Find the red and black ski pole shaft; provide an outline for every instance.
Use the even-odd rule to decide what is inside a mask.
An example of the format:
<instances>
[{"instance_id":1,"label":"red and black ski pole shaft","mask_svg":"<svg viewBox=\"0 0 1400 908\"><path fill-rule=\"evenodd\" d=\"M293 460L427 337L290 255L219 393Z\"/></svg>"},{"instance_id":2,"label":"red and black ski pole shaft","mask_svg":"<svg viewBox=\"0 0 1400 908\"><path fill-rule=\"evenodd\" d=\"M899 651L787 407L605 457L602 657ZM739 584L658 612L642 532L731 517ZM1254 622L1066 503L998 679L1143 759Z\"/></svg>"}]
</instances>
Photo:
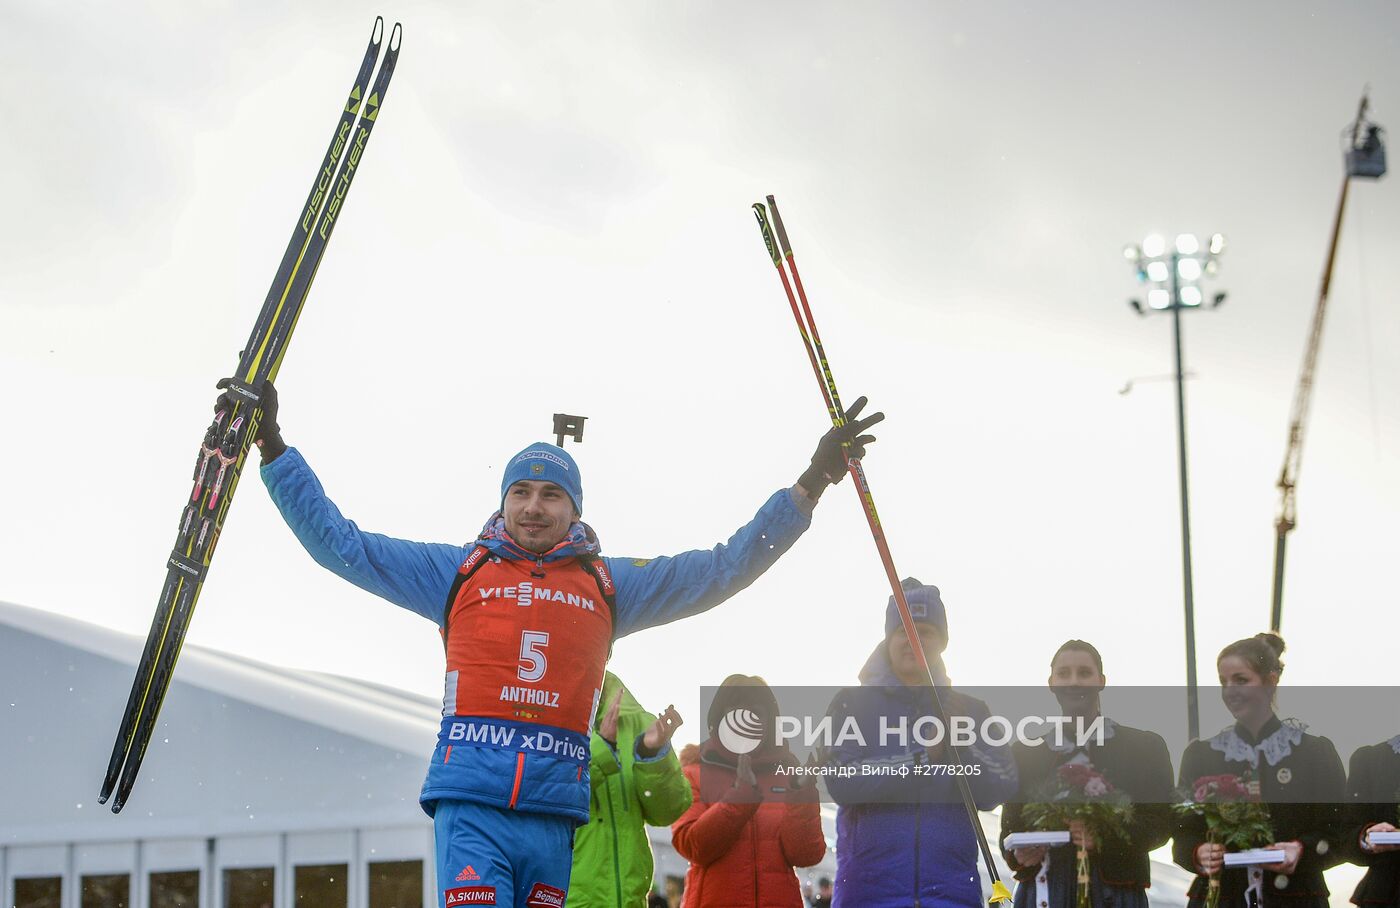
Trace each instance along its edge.
<instances>
[{"instance_id":1,"label":"red and black ski pole shaft","mask_svg":"<svg viewBox=\"0 0 1400 908\"><path fill-rule=\"evenodd\" d=\"M786 234L772 196L767 197L777 235L776 243L763 205L757 202L753 207L768 250L781 279L788 300L834 426L843 427L846 421L844 409L796 268ZM895 595L906 632L911 635L911 642L917 642L917 634L910 617L902 588L860 459L847 456L847 468L852 477L888 580ZM785 261L793 277L791 283L783 266ZM922 648L915 646L919 653L922 662ZM798 295L792 291L795 283ZM783 245L780 253L778 243Z\"/></svg>"},{"instance_id":2,"label":"red and black ski pole shaft","mask_svg":"<svg viewBox=\"0 0 1400 908\"><path fill-rule=\"evenodd\" d=\"M795 258L773 196L768 195L767 211L761 202L752 206L770 256L777 270L833 424L837 428L844 426L846 419L834 378L795 263ZM895 600L905 634L928 680L939 717L947 726L947 715L912 618L904 591L860 460L847 454L846 461ZM966 777L956 776L961 797L981 852L992 887L991 903L1012 901L1009 891L1001 880ZM948 751L955 764L963 762L958 747L949 740ZM767 212L771 212L773 222L770 227Z\"/></svg>"}]
</instances>

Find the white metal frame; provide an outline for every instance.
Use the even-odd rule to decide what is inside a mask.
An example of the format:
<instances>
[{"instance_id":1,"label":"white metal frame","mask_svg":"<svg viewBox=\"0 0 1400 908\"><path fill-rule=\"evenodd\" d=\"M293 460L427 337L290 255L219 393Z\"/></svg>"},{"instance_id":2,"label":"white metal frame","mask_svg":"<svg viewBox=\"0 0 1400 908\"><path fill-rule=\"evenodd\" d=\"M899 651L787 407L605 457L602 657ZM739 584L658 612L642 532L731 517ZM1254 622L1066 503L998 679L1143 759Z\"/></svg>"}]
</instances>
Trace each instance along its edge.
<instances>
[{"instance_id":1,"label":"white metal frame","mask_svg":"<svg viewBox=\"0 0 1400 908\"><path fill-rule=\"evenodd\" d=\"M143 903L140 845L139 841L82 843L72 846L71 871L66 881L64 902L67 908L81 908L81 880L87 876L126 874L128 878L128 892L129 904L138 905Z\"/></svg>"},{"instance_id":2,"label":"white metal frame","mask_svg":"<svg viewBox=\"0 0 1400 908\"><path fill-rule=\"evenodd\" d=\"M368 867L369 863L421 860L423 864L423 904L430 907L436 905L435 857L432 827L416 826L365 830L360 833L359 847L360 851L359 862L363 869L361 876L362 882L357 902L352 896L351 905L355 908L366 908L369 904L369 878Z\"/></svg>"},{"instance_id":3,"label":"white metal frame","mask_svg":"<svg viewBox=\"0 0 1400 908\"><path fill-rule=\"evenodd\" d=\"M70 867L71 859L69 847L61 845L42 846L12 846L0 848L0 894L5 905L14 905L16 879L21 878L57 876L62 879L62 900L66 907L72 887Z\"/></svg>"},{"instance_id":4,"label":"white metal frame","mask_svg":"<svg viewBox=\"0 0 1400 908\"><path fill-rule=\"evenodd\" d=\"M199 890L201 903L208 898L209 890L210 863L209 844L207 839L184 838L145 841L140 843L138 862L141 870L140 878L133 881L137 900L131 904L138 906L150 904L150 878L153 873L196 871L199 875Z\"/></svg>"},{"instance_id":5,"label":"white metal frame","mask_svg":"<svg viewBox=\"0 0 1400 908\"><path fill-rule=\"evenodd\" d=\"M225 898L223 877L225 869L237 869L271 867L274 873L274 905L287 904L280 895L281 879L285 874L284 849L283 836L275 834L219 837L214 840L211 871L210 901L206 908L222 908Z\"/></svg>"}]
</instances>

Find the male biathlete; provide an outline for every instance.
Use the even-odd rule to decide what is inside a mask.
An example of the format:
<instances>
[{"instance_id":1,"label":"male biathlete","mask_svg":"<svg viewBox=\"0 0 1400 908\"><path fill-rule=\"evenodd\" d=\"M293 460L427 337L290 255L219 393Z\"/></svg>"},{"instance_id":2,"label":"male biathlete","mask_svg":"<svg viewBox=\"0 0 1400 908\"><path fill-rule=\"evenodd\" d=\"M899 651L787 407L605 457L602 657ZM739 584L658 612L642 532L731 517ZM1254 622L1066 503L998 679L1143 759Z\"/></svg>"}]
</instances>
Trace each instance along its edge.
<instances>
[{"instance_id":1,"label":"male biathlete","mask_svg":"<svg viewBox=\"0 0 1400 908\"><path fill-rule=\"evenodd\" d=\"M812 509L825 488L845 475L843 444L853 457L875 438L861 433L884 418L881 412L858 420L866 399L856 401L843 428L827 431L795 486L774 493L747 524L715 548L649 559L603 557L594 531L581 521L583 491L578 466L562 447L534 443L508 460L501 483L502 504L472 544L426 544L362 531L335 508L301 454L281 439L276 391L268 384L258 438L264 483L293 533L318 563L359 587L436 622L445 643L446 672L443 720L419 801L434 820L439 906L492 905L502 908L560 908L567 898L574 827L588 821L590 733L612 641L622 636L706 611L747 587L779 558L809 526Z\"/></svg>"}]
</instances>

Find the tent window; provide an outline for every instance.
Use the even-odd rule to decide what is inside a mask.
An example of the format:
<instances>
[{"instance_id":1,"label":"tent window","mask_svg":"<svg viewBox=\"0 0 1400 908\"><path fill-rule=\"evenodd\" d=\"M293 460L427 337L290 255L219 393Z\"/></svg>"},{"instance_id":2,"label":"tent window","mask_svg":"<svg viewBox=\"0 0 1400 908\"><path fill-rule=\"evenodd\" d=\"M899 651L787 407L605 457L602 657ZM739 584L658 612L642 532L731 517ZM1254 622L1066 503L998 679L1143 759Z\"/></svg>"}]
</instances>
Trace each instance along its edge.
<instances>
[{"instance_id":1,"label":"tent window","mask_svg":"<svg viewBox=\"0 0 1400 908\"><path fill-rule=\"evenodd\" d=\"M199 908L199 870L153 873L149 877L150 885L150 908Z\"/></svg>"},{"instance_id":2,"label":"tent window","mask_svg":"<svg viewBox=\"0 0 1400 908\"><path fill-rule=\"evenodd\" d=\"M82 878L80 908L130 908L130 878L128 874L87 875Z\"/></svg>"},{"instance_id":3,"label":"tent window","mask_svg":"<svg viewBox=\"0 0 1400 908\"><path fill-rule=\"evenodd\" d=\"M275 870L271 867L224 869L223 876L224 908L272 908L274 900L274 886Z\"/></svg>"},{"instance_id":4,"label":"tent window","mask_svg":"<svg viewBox=\"0 0 1400 908\"><path fill-rule=\"evenodd\" d=\"M46 877L22 878L14 880L15 908L61 908L62 890L62 877Z\"/></svg>"},{"instance_id":5,"label":"tent window","mask_svg":"<svg viewBox=\"0 0 1400 908\"><path fill-rule=\"evenodd\" d=\"M419 860L390 862L370 862L369 867L369 908L423 908L423 862Z\"/></svg>"},{"instance_id":6,"label":"tent window","mask_svg":"<svg viewBox=\"0 0 1400 908\"><path fill-rule=\"evenodd\" d=\"M294 870L295 904L309 908L344 908L348 903L348 888L347 884L348 868L346 864L297 866Z\"/></svg>"}]
</instances>

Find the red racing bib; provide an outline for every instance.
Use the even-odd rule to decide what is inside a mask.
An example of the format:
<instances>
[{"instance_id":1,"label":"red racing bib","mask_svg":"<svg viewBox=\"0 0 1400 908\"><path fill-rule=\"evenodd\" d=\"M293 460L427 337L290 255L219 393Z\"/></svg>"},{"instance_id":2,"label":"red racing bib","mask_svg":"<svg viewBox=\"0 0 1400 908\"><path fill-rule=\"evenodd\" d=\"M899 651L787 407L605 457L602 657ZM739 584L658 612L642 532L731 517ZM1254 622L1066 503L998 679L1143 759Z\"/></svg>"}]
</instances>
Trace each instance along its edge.
<instances>
[{"instance_id":1,"label":"red racing bib","mask_svg":"<svg viewBox=\"0 0 1400 908\"><path fill-rule=\"evenodd\" d=\"M447 667L443 716L468 716L534 723L570 730L587 737L600 693L613 629L613 613L602 591L611 589L612 582L600 560L568 559L546 563L497 559L478 546L461 566L444 629Z\"/></svg>"}]
</instances>

